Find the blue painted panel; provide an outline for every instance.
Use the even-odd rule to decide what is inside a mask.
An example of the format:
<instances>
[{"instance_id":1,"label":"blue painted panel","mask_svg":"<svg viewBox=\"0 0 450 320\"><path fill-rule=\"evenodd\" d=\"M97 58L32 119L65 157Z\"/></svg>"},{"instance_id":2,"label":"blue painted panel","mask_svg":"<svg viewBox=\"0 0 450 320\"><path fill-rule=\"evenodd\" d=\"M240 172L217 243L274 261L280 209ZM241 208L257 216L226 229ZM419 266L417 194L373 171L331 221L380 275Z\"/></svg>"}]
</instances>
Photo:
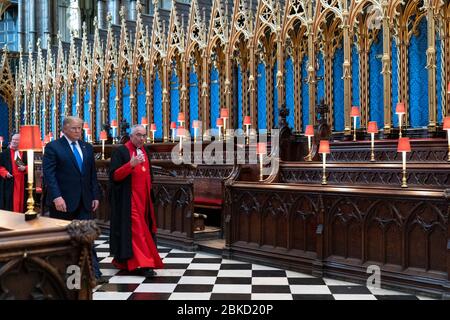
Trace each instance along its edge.
<instances>
[{"instance_id":1,"label":"blue painted panel","mask_svg":"<svg viewBox=\"0 0 450 320\"><path fill-rule=\"evenodd\" d=\"M190 73L189 82L189 93L190 115L190 121L191 127L190 129L191 135L194 135L194 131L192 127L193 121L195 120L199 120L199 111L198 104L199 106L198 95L198 79L196 73L191 71Z\"/></svg>"},{"instance_id":2,"label":"blue painted panel","mask_svg":"<svg viewBox=\"0 0 450 320\"><path fill-rule=\"evenodd\" d=\"M5 12L0 23L0 46L3 48L7 44L9 51L18 51L18 43L17 36L18 32L17 27L18 15L18 11L16 6L12 6Z\"/></svg>"},{"instance_id":3,"label":"blue painted panel","mask_svg":"<svg viewBox=\"0 0 450 320\"><path fill-rule=\"evenodd\" d=\"M217 69L213 67L211 70L210 75L210 79L211 83L210 88L211 92L210 97L211 97L210 102L210 110L211 124L211 128L216 128L216 121L220 114L219 115L220 103L220 94L219 77L219 73Z\"/></svg>"},{"instance_id":4,"label":"blue painted panel","mask_svg":"<svg viewBox=\"0 0 450 320\"><path fill-rule=\"evenodd\" d=\"M383 77L381 73L382 69L382 62L380 57L383 53L383 49L382 32L379 32L377 38L378 42L373 42L369 52L369 121L377 121L378 128L383 128L384 126L383 85Z\"/></svg>"},{"instance_id":5,"label":"blue painted panel","mask_svg":"<svg viewBox=\"0 0 450 320\"><path fill-rule=\"evenodd\" d=\"M172 122L176 122L178 127L179 124L177 120L178 120L178 114L180 109L179 104L180 106L179 91L179 80L177 75L175 71L173 69L170 81L170 118Z\"/></svg>"},{"instance_id":6,"label":"blue painted panel","mask_svg":"<svg viewBox=\"0 0 450 320\"><path fill-rule=\"evenodd\" d=\"M117 120L116 100L115 102L116 95L116 90L115 81L114 81L110 88L109 93L109 122L111 123L112 120Z\"/></svg>"},{"instance_id":7,"label":"blue painted panel","mask_svg":"<svg viewBox=\"0 0 450 320\"><path fill-rule=\"evenodd\" d=\"M77 90L76 81L73 88L72 101L72 115L75 116L77 115L77 111L76 107L77 101L77 97L78 93Z\"/></svg>"},{"instance_id":8,"label":"blue painted panel","mask_svg":"<svg viewBox=\"0 0 450 320\"><path fill-rule=\"evenodd\" d=\"M66 98L66 94L64 94L61 96L60 107L60 120L59 118L60 124L60 128L62 128L63 122L65 115L65 111L64 113ZM58 131L57 136L54 137L55 139L59 137L59 133Z\"/></svg>"},{"instance_id":9,"label":"blue painted panel","mask_svg":"<svg viewBox=\"0 0 450 320\"><path fill-rule=\"evenodd\" d=\"M352 49L352 105L357 106L361 106L360 102L359 89L359 55L356 46L353 46Z\"/></svg>"},{"instance_id":10,"label":"blue painted panel","mask_svg":"<svg viewBox=\"0 0 450 320\"><path fill-rule=\"evenodd\" d=\"M157 129L155 133L155 138L158 139L162 139L163 135L163 121L162 112L163 114L162 107L162 84L157 71L156 74L155 80L153 85L154 87L153 95L154 101L154 119Z\"/></svg>"},{"instance_id":11,"label":"blue painted panel","mask_svg":"<svg viewBox=\"0 0 450 320\"><path fill-rule=\"evenodd\" d=\"M320 51L317 56L318 61L319 65L319 69L317 71L316 76L322 78L321 80L317 80L317 102L320 102L320 100L325 98L325 86L324 75L325 77L324 64L323 55Z\"/></svg>"},{"instance_id":12,"label":"blue painted panel","mask_svg":"<svg viewBox=\"0 0 450 320\"><path fill-rule=\"evenodd\" d=\"M291 57L290 57L286 60L285 65L285 74L286 72L285 83L286 92L285 97L286 103L286 107L289 111L289 116L288 114L287 121L288 125L292 130L294 127L294 115L295 111L294 110L295 106L294 101L294 73L293 62Z\"/></svg>"},{"instance_id":13,"label":"blue painted panel","mask_svg":"<svg viewBox=\"0 0 450 320\"><path fill-rule=\"evenodd\" d=\"M428 109L428 85L427 87L428 79L427 70L425 69L426 63L427 37L427 21L423 17L418 27L419 35L417 36L413 35L411 38L410 45L408 53L409 57L409 84L410 104L409 108L410 122L410 126L414 128L425 127L428 125L429 110Z\"/></svg>"},{"instance_id":14,"label":"blue painted panel","mask_svg":"<svg viewBox=\"0 0 450 320\"><path fill-rule=\"evenodd\" d=\"M238 65L237 70L237 105L238 103L237 112L237 117L238 123L237 127L238 129L242 129L243 125L243 97L242 76L242 72L241 67L242 66Z\"/></svg>"},{"instance_id":15,"label":"blue painted panel","mask_svg":"<svg viewBox=\"0 0 450 320\"><path fill-rule=\"evenodd\" d=\"M277 128L278 126L278 95L277 80L276 76L278 71L278 65L276 61L273 70L273 93L274 91L273 100L273 124L273 128Z\"/></svg>"},{"instance_id":16,"label":"blue painted panel","mask_svg":"<svg viewBox=\"0 0 450 320\"><path fill-rule=\"evenodd\" d=\"M130 99L130 88L129 84L128 79L125 79L124 86L122 90L123 111L123 117L122 119L126 121L130 126L130 128L132 124L131 122L131 118Z\"/></svg>"},{"instance_id":17,"label":"blue painted panel","mask_svg":"<svg viewBox=\"0 0 450 320\"><path fill-rule=\"evenodd\" d=\"M309 86L307 82L306 82L308 75L307 71L308 65L308 57L306 56L303 58L301 70L302 74L301 90L302 102L301 110L302 124L302 129L303 133L306 127L310 122L309 121Z\"/></svg>"},{"instance_id":18,"label":"blue painted panel","mask_svg":"<svg viewBox=\"0 0 450 320\"><path fill-rule=\"evenodd\" d=\"M146 116L146 89L144 80L142 74L140 74L137 89L137 117L138 123L141 123L141 119Z\"/></svg>"},{"instance_id":19,"label":"blue painted panel","mask_svg":"<svg viewBox=\"0 0 450 320\"><path fill-rule=\"evenodd\" d=\"M436 39L436 63L437 67L436 72L437 104L437 123L442 123L443 119L442 110L442 59L441 55L442 51L441 44L441 39L438 33L437 32Z\"/></svg>"},{"instance_id":20,"label":"blue painted panel","mask_svg":"<svg viewBox=\"0 0 450 320\"><path fill-rule=\"evenodd\" d=\"M9 141L9 117L8 106L6 102L4 101L3 97L0 97L0 120L1 118L0 127L0 136L3 136L4 140L3 145L6 146Z\"/></svg>"},{"instance_id":21,"label":"blue painted panel","mask_svg":"<svg viewBox=\"0 0 450 320\"><path fill-rule=\"evenodd\" d=\"M89 111L89 107L90 93L88 88L85 92L84 99L83 109L84 115L84 122L87 122L90 126L91 122L91 115Z\"/></svg>"},{"instance_id":22,"label":"blue painted panel","mask_svg":"<svg viewBox=\"0 0 450 320\"><path fill-rule=\"evenodd\" d=\"M44 102L40 103L40 120L41 118L40 126L41 140L45 140L44 139L46 132L46 128L47 124L45 116L45 110L43 109L44 105L43 103ZM1 120L1 116L0 118Z\"/></svg>"},{"instance_id":23,"label":"blue painted panel","mask_svg":"<svg viewBox=\"0 0 450 320\"><path fill-rule=\"evenodd\" d=\"M266 116L267 112L266 105L266 77L265 66L261 61L258 65L258 71L257 76L258 82L257 87L257 91L258 97L257 95L258 105L258 128L259 130L264 129L266 129Z\"/></svg>"},{"instance_id":24,"label":"blue painted panel","mask_svg":"<svg viewBox=\"0 0 450 320\"><path fill-rule=\"evenodd\" d=\"M99 82L97 86L95 106L96 122L96 140L99 141L100 136L100 132L102 131L101 112L101 82Z\"/></svg>"},{"instance_id":25,"label":"blue painted panel","mask_svg":"<svg viewBox=\"0 0 450 320\"><path fill-rule=\"evenodd\" d=\"M50 116L50 129L54 136L55 138L56 136L56 131L55 133L57 120L56 117L56 113L55 102L54 97L52 97L50 103L50 111L51 109Z\"/></svg>"},{"instance_id":26,"label":"blue painted panel","mask_svg":"<svg viewBox=\"0 0 450 320\"><path fill-rule=\"evenodd\" d=\"M336 50L333 60L333 107L334 127L334 131L343 131L345 126L344 113L344 82L342 78L343 76L343 70L344 52L342 47Z\"/></svg>"},{"instance_id":27,"label":"blue painted panel","mask_svg":"<svg viewBox=\"0 0 450 320\"><path fill-rule=\"evenodd\" d=\"M398 117L395 113L396 106L399 101L398 94L398 58L397 53L398 55L398 49L396 45L396 43L393 39L391 47L392 55L392 63L391 67L392 71L392 95L391 93L392 101L392 119L393 127L398 127Z\"/></svg>"}]
</instances>

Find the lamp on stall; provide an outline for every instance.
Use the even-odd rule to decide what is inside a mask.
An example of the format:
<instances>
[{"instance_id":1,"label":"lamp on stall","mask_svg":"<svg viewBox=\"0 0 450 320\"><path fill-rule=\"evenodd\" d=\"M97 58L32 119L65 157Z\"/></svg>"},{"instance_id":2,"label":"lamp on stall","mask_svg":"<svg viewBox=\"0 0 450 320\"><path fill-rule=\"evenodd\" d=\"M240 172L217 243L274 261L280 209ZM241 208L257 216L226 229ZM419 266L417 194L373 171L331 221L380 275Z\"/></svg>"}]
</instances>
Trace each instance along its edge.
<instances>
[{"instance_id":1,"label":"lamp on stall","mask_svg":"<svg viewBox=\"0 0 450 320\"><path fill-rule=\"evenodd\" d=\"M323 172L322 185L326 185L327 184L326 173L326 154L329 154L330 152L329 140L321 140L320 142L319 149L319 153L323 154L322 155L323 163Z\"/></svg>"},{"instance_id":2,"label":"lamp on stall","mask_svg":"<svg viewBox=\"0 0 450 320\"><path fill-rule=\"evenodd\" d=\"M87 135L86 132L88 128L89 130L89 125L86 121L85 123L84 121L83 128L85 135L85 140L87 139Z\"/></svg>"},{"instance_id":3,"label":"lamp on stall","mask_svg":"<svg viewBox=\"0 0 450 320\"><path fill-rule=\"evenodd\" d=\"M106 130L105 132L104 130L100 132L100 139L102 143L102 160L105 160L104 154L105 142L107 139L107 135Z\"/></svg>"},{"instance_id":4,"label":"lamp on stall","mask_svg":"<svg viewBox=\"0 0 450 320\"><path fill-rule=\"evenodd\" d=\"M180 149L179 151L181 155L182 149L183 138L185 137L185 128L181 126L177 128L177 134L180 140L179 146L180 144Z\"/></svg>"},{"instance_id":5,"label":"lamp on stall","mask_svg":"<svg viewBox=\"0 0 450 320\"><path fill-rule=\"evenodd\" d=\"M398 139L398 147L397 152L402 152L402 171L403 175L402 179L402 183L401 187L406 189L407 185L406 168L406 153L411 151L410 141L408 137L403 137Z\"/></svg>"},{"instance_id":6,"label":"lamp on stall","mask_svg":"<svg viewBox=\"0 0 450 320\"><path fill-rule=\"evenodd\" d=\"M185 114L183 112L179 112L177 120L179 122L179 126L182 127L184 127L185 119Z\"/></svg>"},{"instance_id":7,"label":"lamp on stall","mask_svg":"<svg viewBox=\"0 0 450 320\"><path fill-rule=\"evenodd\" d=\"M311 156L312 148L312 138L314 135L314 129L313 125L307 125L305 131L305 136L307 136L308 140L308 154L307 161L312 161L312 154Z\"/></svg>"},{"instance_id":8,"label":"lamp on stall","mask_svg":"<svg viewBox=\"0 0 450 320\"><path fill-rule=\"evenodd\" d=\"M33 189L34 177L34 152L41 150L42 145L40 137L41 137L39 126L35 125L23 125L20 129L20 134L21 138L19 144L19 151L27 151L28 184L28 188L27 211L25 214L25 220L28 221L37 218L37 213L34 209Z\"/></svg>"},{"instance_id":9,"label":"lamp on stall","mask_svg":"<svg viewBox=\"0 0 450 320\"><path fill-rule=\"evenodd\" d=\"M219 130L219 141L221 141L221 130L223 126L223 118L217 118L216 123L216 125Z\"/></svg>"},{"instance_id":10,"label":"lamp on stall","mask_svg":"<svg viewBox=\"0 0 450 320\"><path fill-rule=\"evenodd\" d=\"M357 117L361 117L360 116L359 108L356 106L352 106L351 111L351 116L353 119L354 130L354 134L353 141L356 141L356 129Z\"/></svg>"},{"instance_id":11,"label":"lamp on stall","mask_svg":"<svg viewBox=\"0 0 450 320\"><path fill-rule=\"evenodd\" d=\"M447 93L450 94L450 81L448 84Z\"/></svg>"},{"instance_id":12,"label":"lamp on stall","mask_svg":"<svg viewBox=\"0 0 450 320\"><path fill-rule=\"evenodd\" d=\"M170 126L172 133L172 142L175 142L175 131L177 127L176 124L176 122L171 122Z\"/></svg>"},{"instance_id":13,"label":"lamp on stall","mask_svg":"<svg viewBox=\"0 0 450 320\"><path fill-rule=\"evenodd\" d=\"M244 125L246 128L246 135L247 145L249 142L250 132L251 120L250 116L245 116L244 119Z\"/></svg>"},{"instance_id":14,"label":"lamp on stall","mask_svg":"<svg viewBox=\"0 0 450 320\"><path fill-rule=\"evenodd\" d=\"M141 125L144 126L146 133L147 136L148 134L147 128L148 124L148 120L146 116L143 116L141 119Z\"/></svg>"},{"instance_id":15,"label":"lamp on stall","mask_svg":"<svg viewBox=\"0 0 450 320\"><path fill-rule=\"evenodd\" d=\"M371 157L370 161L373 162L375 161L374 152L374 135L379 132L378 131L377 122L375 121L371 121L368 123L368 127L367 132L371 134Z\"/></svg>"},{"instance_id":16,"label":"lamp on stall","mask_svg":"<svg viewBox=\"0 0 450 320\"><path fill-rule=\"evenodd\" d=\"M4 140L3 136L0 136L0 153L2 152L3 146L3 142Z\"/></svg>"},{"instance_id":17,"label":"lamp on stall","mask_svg":"<svg viewBox=\"0 0 450 320\"><path fill-rule=\"evenodd\" d=\"M448 152L448 161L450 161L450 116L448 116L444 118L443 129L447 131L448 147L449 151Z\"/></svg>"},{"instance_id":18,"label":"lamp on stall","mask_svg":"<svg viewBox=\"0 0 450 320\"><path fill-rule=\"evenodd\" d=\"M405 113L405 104L404 102L400 102L398 103L397 103L395 112L398 116L399 126L399 136L401 139L402 135L402 122L403 116Z\"/></svg>"},{"instance_id":19,"label":"lamp on stall","mask_svg":"<svg viewBox=\"0 0 450 320\"><path fill-rule=\"evenodd\" d=\"M116 129L118 128L118 124L116 119L112 119L114 120L111 120L111 125L110 125L113 131L113 144L115 144L116 138Z\"/></svg>"},{"instance_id":20,"label":"lamp on stall","mask_svg":"<svg viewBox=\"0 0 450 320\"><path fill-rule=\"evenodd\" d=\"M260 181L263 181L263 158L267 151L267 144L265 143L259 142L261 143L257 143L257 155L259 155L260 169Z\"/></svg>"},{"instance_id":21,"label":"lamp on stall","mask_svg":"<svg viewBox=\"0 0 450 320\"><path fill-rule=\"evenodd\" d=\"M150 126L150 130L152 133L152 143L156 142L155 141L155 133L157 130L156 124L154 123L153 122Z\"/></svg>"},{"instance_id":22,"label":"lamp on stall","mask_svg":"<svg viewBox=\"0 0 450 320\"><path fill-rule=\"evenodd\" d=\"M227 132L226 134L227 126L227 120L229 117L229 113L227 108L221 108L220 113L220 118L222 118L224 122L224 128L223 126L224 134L224 138L226 141L227 137Z\"/></svg>"},{"instance_id":23,"label":"lamp on stall","mask_svg":"<svg viewBox=\"0 0 450 320\"><path fill-rule=\"evenodd\" d=\"M194 143L198 142L197 141L197 131L199 127L199 121L197 120L193 120L193 124L194 136Z\"/></svg>"}]
</instances>

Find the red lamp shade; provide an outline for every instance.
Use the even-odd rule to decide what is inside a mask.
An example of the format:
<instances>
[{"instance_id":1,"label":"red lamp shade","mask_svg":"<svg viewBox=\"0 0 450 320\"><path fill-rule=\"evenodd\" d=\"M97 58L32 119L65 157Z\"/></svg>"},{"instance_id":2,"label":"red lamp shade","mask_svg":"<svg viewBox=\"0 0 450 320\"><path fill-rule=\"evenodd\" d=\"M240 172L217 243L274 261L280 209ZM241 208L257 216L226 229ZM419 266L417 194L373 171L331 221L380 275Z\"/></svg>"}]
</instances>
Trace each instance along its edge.
<instances>
[{"instance_id":1,"label":"red lamp shade","mask_svg":"<svg viewBox=\"0 0 450 320\"><path fill-rule=\"evenodd\" d=\"M411 150L410 141L408 137L401 137L403 138L399 138L398 144L398 148L397 151L400 152L411 152Z\"/></svg>"},{"instance_id":2,"label":"red lamp shade","mask_svg":"<svg viewBox=\"0 0 450 320\"><path fill-rule=\"evenodd\" d=\"M216 121L216 126L218 127L221 126L219 127L223 126L223 119L222 118L218 118Z\"/></svg>"},{"instance_id":3,"label":"red lamp shade","mask_svg":"<svg viewBox=\"0 0 450 320\"><path fill-rule=\"evenodd\" d=\"M359 108L356 106L352 106L351 111L351 117L359 117L360 115Z\"/></svg>"},{"instance_id":4,"label":"red lamp shade","mask_svg":"<svg viewBox=\"0 0 450 320\"><path fill-rule=\"evenodd\" d=\"M228 109L226 108L222 108L220 111L220 117L223 118L228 118L229 116Z\"/></svg>"},{"instance_id":5,"label":"red lamp shade","mask_svg":"<svg viewBox=\"0 0 450 320\"><path fill-rule=\"evenodd\" d=\"M176 122L171 122L170 127L172 129L176 129L177 125L176 126Z\"/></svg>"},{"instance_id":6,"label":"red lamp shade","mask_svg":"<svg viewBox=\"0 0 450 320\"><path fill-rule=\"evenodd\" d=\"M19 150L22 151L41 151L42 147L41 139L40 138L41 136L39 126L35 125L25 125L20 128L20 135Z\"/></svg>"},{"instance_id":7,"label":"red lamp shade","mask_svg":"<svg viewBox=\"0 0 450 320\"><path fill-rule=\"evenodd\" d=\"M147 117L142 117L141 120L141 124L144 125L148 125L148 121Z\"/></svg>"},{"instance_id":8,"label":"red lamp shade","mask_svg":"<svg viewBox=\"0 0 450 320\"><path fill-rule=\"evenodd\" d=\"M251 120L250 116L245 116L244 119L244 125L251 125Z\"/></svg>"},{"instance_id":9,"label":"red lamp shade","mask_svg":"<svg viewBox=\"0 0 450 320\"><path fill-rule=\"evenodd\" d=\"M314 129L313 125L307 125L305 131L305 136L310 136L310 137L314 136Z\"/></svg>"},{"instance_id":10,"label":"red lamp shade","mask_svg":"<svg viewBox=\"0 0 450 320\"><path fill-rule=\"evenodd\" d=\"M375 121L371 121L368 123L368 127L367 132L370 133L374 133L374 134L378 133L378 131L377 122Z\"/></svg>"},{"instance_id":11,"label":"red lamp shade","mask_svg":"<svg viewBox=\"0 0 450 320\"><path fill-rule=\"evenodd\" d=\"M443 129L446 130L450 130L450 116L448 116L444 118Z\"/></svg>"},{"instance_id":12,"label":"red lamp shade","mask_svg":"<svg viewBox=\"0 0 450 320\"><path fill-rule=\"evenodd\" d=\"M265 143L258 143L257 146L257 153L258 155L262 154L266 154L267 150L267 144Z\"/></svg>"},{"instance_id":13,"label":"red lamp shade","mask_svg":"<svg viewBox=\"0 0 450 320\"><path fill-rule=\"evenodd\" d=\"M3 136L0 136L0 142L3 142L4 140Z\"/></svg>"},{"instance_id":14,"label":"red lamp shade","mask_svg":"<svg viewBox=\"0 0 450 320\"><path fill-rule=\"evenodd\" d=\"M101 131L100 134L100 140L107 140L107 135L106 131Z\"/></svg>"},{"instance_id":15,"label":"red lamp shade","mask_svg":"<svg viewBox=\"0 0 450 320\"><path fill-rule=\"evenodd\" d=\"M397 102L395 113L398 114L405 114L405 103L403 102L399 102L398 104Z\"/></svg>"},{"instance_id":16,"label":"red lamp shade","mask_svg":"<svg viewBox=\"0 0 450 320\"><path fill-rule=\"evenodd\" d=\"M330 153L330 149L329 142L328 140L321 140L320 142L319 149L319 153L325 154L329 154Z\"/></svg>"},{"instance_id":17,"label":"red lamp shade","mask_svg":"<svg viewBox=\"0 0 450 320\"><path fill-rule=\"evenodd\" d=\"M157 131L157 128L155 123L152 123L150 127L150 131Z\"/></svg>"},{"instance_id":18,"label":"red lamp shade","mask_svg":"<svg viewBox=\"0 0 450 320\"><path fill-rule=\"evenodd\" d=\"M448 89L447 93L450 94L450 81L448 84Z\"/></svg>"},{"instance_id":19,"label":"red lamp shade","mask_svg":"<svg viewBox=\"0 0 450 320\"><path fill-rule=\"evenodd\" d=\"M91 135L91 130L89 127L87 130L86 128L86 133L87 135Z\"/></svg>"},{"instance_id":20,"label":"red lamp shade","mask_svg":"<svg viewBox=\"0 0 450 320\"><path fill-rule=\"evenodd\" d=\"M177 128L177 134L178 136L183 137L185 136L185 128L180 126L180 127Z\"/></svg>"},{"instance_id":21,"label":"red lamp shade","mask_svg":"<svg viewBox=\"0 0 450 320\"><path fill-rule=\"evenodd\" d=\"M193 128L194 128L198 129L199 127L199 121L198 120L194 120L193 123Z\"/></svg>"},{"instance_id":22,"label":"red lamp shade","mask_svg":"<svg viewBox=\"0 0 450 320\"><path fill-rule=\"evenodd\" d=\"M182 112L181 111L178 115L178 122L182 122L180 121L184 122L185 120L185 114Z\"/></svg>"},{"instance_id":23,"label":"red lamp shade","mask_svg":"<svg viewBox=\"0 0 450 320\"><path fill-rule=\"evenodd\" d=\"M84 130L87 130L89 128L89 124L86 122L84 122L83 127Z\"/></svg>"},{"instance_id":24,"label":"red lamp shade","mask_svg":"<svg viewBox=\"0 0 450 320\"><path fill-rule=\"evenodd\" d=\"M117 128L118 126L117 119L116 121L115 119L111 121L111 128Z\"/></svg>"}]
</instances>

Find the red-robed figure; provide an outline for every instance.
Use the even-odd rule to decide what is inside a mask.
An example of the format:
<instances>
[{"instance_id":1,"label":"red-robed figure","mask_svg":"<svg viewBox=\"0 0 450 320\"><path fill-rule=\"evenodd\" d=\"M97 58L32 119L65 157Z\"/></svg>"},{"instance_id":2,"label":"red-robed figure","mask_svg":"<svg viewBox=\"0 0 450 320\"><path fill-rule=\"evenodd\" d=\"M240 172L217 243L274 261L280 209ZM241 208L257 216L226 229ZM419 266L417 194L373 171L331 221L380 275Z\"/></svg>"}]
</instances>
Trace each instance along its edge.
<instances>
[{"instance_id":1,"label":"red-robed figure","mask_svg":"<svg viewBox=\"0 0 450 320\"><path fill-rule=\"evenodd\" d=\"M137 125L132 128L129 141L115 150L111 158L110 173L111 193L110 251L114 258L113 263L117 268L128 271L136 271L145 276L152 276L156 273L152 270L162 268L163 264L158 252L156 244L156 233L157 229L151 193L152 185L152 178L149 151L144 145L146 138L146 130L143 126Z\"/></svg>"},{"instance_id":2,"label":"red-robed figure","mask_svg":"<svg viewBox=\"0 0 450 320\"><path fill-rule=\"evenodd\" d=\"M26 154L18 150L20 138L20 134L14 134L11 139L10 145L4 152L0 153L0 209L5 210L23 213L25 208L25 180L27 171L26 162Z\"/></svg>"}]
</instances>

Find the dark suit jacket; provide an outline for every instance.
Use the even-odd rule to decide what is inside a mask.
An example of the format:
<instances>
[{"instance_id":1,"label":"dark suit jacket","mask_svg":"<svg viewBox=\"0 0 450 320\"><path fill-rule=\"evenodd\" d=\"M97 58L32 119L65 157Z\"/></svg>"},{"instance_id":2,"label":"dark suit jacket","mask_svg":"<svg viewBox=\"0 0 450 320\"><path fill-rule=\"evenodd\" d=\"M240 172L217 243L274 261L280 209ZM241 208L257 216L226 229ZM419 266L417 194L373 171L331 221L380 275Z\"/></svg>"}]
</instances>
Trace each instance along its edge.
<instances>
[{"instance_id":1,"label":"dark suit jacket","mask_svg":"<svg viewBox=\"0 0 450 320\"><path fill-rule=\"evenodd\" d=\"M87 211L91 209L93 200L99 200L99 190L96 173L95 164L95 160L92 145L86 143L78 140L83 154L83 169L80 173L80 171L71 147L65 137L59 139L51 142L46 145L44 154L42 167L43 167L44 182L47 192L47 199L46 201L48 206L53 206L53 200L58 197L62 196L65 200L68 212L73 212L82 204Z\"/></svg>"}]
</instances>

